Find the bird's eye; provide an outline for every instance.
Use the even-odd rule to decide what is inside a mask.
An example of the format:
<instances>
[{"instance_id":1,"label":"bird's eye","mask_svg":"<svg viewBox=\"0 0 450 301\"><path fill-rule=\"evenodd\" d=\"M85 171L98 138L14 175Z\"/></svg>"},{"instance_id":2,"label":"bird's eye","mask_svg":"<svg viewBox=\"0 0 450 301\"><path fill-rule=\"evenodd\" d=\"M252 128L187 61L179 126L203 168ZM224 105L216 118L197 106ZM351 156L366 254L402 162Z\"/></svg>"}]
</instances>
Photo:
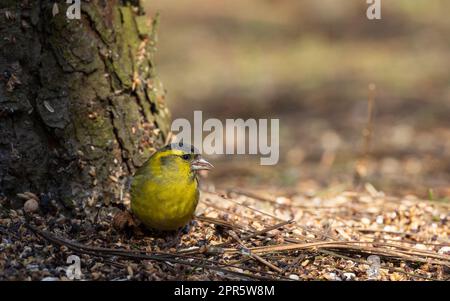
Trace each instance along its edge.
<instances>
[{"instance_id":1,"label":"bird's eye","mask_svg":"<svg viewBox=\"0 0 450 301\"><path fill-rule=\"evenodd\" d=\"M181 156L183 158L181 159L188 160L190 159L190 155L189 154L185 154Z\"/></svg>"}]
</instances>

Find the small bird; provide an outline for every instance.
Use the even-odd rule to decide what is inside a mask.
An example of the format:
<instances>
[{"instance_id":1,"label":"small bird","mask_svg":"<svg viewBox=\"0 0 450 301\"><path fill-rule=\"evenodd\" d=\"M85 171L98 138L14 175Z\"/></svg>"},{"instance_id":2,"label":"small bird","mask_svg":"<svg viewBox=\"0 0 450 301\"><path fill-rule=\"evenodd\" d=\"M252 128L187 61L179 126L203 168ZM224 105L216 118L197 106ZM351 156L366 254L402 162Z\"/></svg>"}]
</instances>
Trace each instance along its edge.
<instances>
[{"instance_id":1,"label":"small bird","mask_svg":"<svg viewBox=\"0 0 450 301\"><path fill-rule=\"evenodd\" d=\"M209 170L214 166L204 159L196 152L195 148L187 144L178 144L174 143L166 146L155 153L136 171L131 184L131 209L135 216L147 227L159 230L167 231L176 230L188 224L192 218L199 200L199 193L197 175L198 170Z\"/></svg>"}]
</instances>

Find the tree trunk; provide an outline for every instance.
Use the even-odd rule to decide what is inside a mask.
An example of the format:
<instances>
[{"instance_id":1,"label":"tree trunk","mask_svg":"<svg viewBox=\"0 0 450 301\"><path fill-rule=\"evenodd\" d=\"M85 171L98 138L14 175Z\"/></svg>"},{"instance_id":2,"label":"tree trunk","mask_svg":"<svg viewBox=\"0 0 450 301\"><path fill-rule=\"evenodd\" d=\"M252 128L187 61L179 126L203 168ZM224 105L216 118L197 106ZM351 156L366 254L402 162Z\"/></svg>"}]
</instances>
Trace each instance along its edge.
<instances>
[{"instance_id":1,"label":"tree trunk","mask_svg":"<svg viewBox=\"0 0 450 301\"><path fill-rule=\"evenodd\" d=\"M165 143L169 129L169 113L164 103L164 90L155 72L152 56L155 50L157 18L152 21L144 15L138 1L98 0L81 3L81 18L71 20L65 14L70 5L66 1L26 0L2 0L0 6L0 194L14 198L18 192L30 191L39 194L44 193L55 199L63 200L66 205L75 204L71 201L86 199L108 202L118 200L123 192L125 179L158 147Z\"/></svg>"}]
</instances>

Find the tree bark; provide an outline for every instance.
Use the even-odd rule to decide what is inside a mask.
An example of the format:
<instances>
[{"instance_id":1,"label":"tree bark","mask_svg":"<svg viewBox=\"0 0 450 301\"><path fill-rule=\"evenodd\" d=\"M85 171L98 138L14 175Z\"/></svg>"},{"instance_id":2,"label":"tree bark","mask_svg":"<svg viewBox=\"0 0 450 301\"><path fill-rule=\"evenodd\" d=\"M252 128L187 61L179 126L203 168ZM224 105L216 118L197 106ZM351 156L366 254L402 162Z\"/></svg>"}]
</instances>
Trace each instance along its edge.
<instances>
[{"instance_id":1,"label":"tree bark","mask_svg":"<svg viewBox=\"0 0 450 301\"><path fill-rule=\"evenodd\" d=\"M164 102L164 89L155 72L153 60L156 39L157 17L152 20L145 16L138 1L98 0L81 3L81 19L69 20L65 14L69 5L62 1L28 0L2 0L0 6L0 194L13 197L20 192L28 191L60 199L67 205L77 204L77 200L103 201L107 203L119 200L124 188L124 179L143 163L156 148L164 144L169 131L170 116ZM57 2L59 12L55 15L54 2Z\"/></svg>"}]
</instances>

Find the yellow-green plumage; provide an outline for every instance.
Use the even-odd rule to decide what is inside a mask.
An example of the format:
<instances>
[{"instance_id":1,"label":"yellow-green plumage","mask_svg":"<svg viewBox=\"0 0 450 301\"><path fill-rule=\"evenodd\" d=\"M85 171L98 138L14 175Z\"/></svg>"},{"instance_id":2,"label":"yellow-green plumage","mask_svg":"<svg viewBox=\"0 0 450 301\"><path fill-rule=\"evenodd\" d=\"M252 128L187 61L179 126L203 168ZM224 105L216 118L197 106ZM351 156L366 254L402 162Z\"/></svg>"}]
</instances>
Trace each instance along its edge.
<instances>
[{"instance_id":1,"label":"yellow-green plumage","mask_svg":"<svg viewBox=\"0 0 450 301\"><path fill-rule=\"evenodd\" d=\"M131 208L136 217L148 227L160 230L175 230L187 224L193 216L198 202L199 196L198 184L195 172L192 168L192 163L196 157L182 150L169 148L157 152L141 167L136 172L131 185Z\"/></svg>"}]
</instances>

